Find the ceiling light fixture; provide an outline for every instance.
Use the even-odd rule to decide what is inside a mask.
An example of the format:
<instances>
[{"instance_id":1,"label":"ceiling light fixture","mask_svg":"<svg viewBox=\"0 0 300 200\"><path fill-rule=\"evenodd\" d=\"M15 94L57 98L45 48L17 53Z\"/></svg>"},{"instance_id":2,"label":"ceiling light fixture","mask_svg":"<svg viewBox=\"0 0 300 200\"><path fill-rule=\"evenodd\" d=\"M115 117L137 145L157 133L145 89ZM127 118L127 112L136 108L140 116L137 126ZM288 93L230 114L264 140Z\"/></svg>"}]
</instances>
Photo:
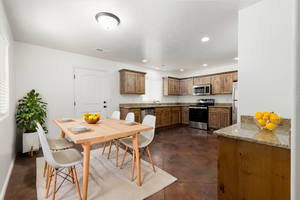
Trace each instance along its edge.
<instances>
[{"instance_id":1,"label":"ceiling light fixture","mask_svg":"<svg viewBox=\"0 0 300 200\"><path fill-rule=\"evenodd\" d=\"M237 57L233 60L238 60L238 57Z\"/></svg>"},{"instance_id":2,"label":"ceiling light fixture","mask_svg":"<svg viewBox=\"0 0 300 200\"><path fill-rule=\"evenodd\" d=\"M159 69L159 67L156 67L156 69Z\"/></svg>"},{"instance_id":3,"label":"ceiling light fixture","mask_svg":"<svg viewBox=\"0 0 300 200\"><path fill-rule=\"evenodd\" d=\"M118 26L120 24L120 20L117 16L110 13L105 12L101 12L97 14L96 15L95 17L98 22L103 28L107 30L111 30Z\"/></svg>"},{"instance_id":4,"label":"ceiling light fixture","mask_svg":"<svg viewBox=\"0 0 300 200\"><path fill-rule=\"evenodd\" d=\"M161 65L163 67L166 65Z\"/></svg>"},{"instance_id":5,"label":"ceiling light fixture","mask_svg":"<svg viewBox=\"0 0 300 200\"><path fill-rule=\"evenodd\" d=\"M202 42L206 42L210 40L209 39L208 37L204 37L203 39L202 37Z\"/></svg>"},{"instance_id":6,"label":"ceiling light fixture","mask_svg":"<svg viewBox=\"0 0 300 200\"><path fill-rule=\"evenodd\" d=\"M142 60L143 63L144 61L144 63L148 61L146 60Z\"/></svg>"},{"instance_id":7,"label":"ceiling light fixture","mask_svg":"<svg viewBox=\"0 0 300 200\"><path fill-rule=\"evenodd\" d=\"M207 64L203 64L203 66L207 66Z\"/></svg>"},{"instance_id":8,"label":"ceiling light fixture","mask_svg":"<svg viewBox=\"0 0 300 200\"><path fill-rule=\"evenodd\" d=\"M180 71L184 71L184 69L180 69Z\"/></svg>"}]
</instances>

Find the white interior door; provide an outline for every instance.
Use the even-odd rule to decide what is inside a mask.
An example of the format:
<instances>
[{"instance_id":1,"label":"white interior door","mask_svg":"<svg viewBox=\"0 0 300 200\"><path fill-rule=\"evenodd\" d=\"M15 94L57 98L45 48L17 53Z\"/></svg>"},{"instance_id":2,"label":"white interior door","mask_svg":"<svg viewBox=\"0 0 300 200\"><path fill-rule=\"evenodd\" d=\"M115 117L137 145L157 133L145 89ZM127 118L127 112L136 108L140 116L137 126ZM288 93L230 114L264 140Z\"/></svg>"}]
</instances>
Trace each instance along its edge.
<instances>
[{"instance_id":1,"label":"white interior door","mask_svg":"<svg viewBox=\"0 0 300 200\"><path fill-rule=\"evenodd\" d=\"M106 106L107 98L107 72L80 68L75 68L75 74L74 78L75 84L75 88L74 117L80 117L87 113L98 113L105 118L107 115L107 110Z\"/></svg>"}]
</instances>

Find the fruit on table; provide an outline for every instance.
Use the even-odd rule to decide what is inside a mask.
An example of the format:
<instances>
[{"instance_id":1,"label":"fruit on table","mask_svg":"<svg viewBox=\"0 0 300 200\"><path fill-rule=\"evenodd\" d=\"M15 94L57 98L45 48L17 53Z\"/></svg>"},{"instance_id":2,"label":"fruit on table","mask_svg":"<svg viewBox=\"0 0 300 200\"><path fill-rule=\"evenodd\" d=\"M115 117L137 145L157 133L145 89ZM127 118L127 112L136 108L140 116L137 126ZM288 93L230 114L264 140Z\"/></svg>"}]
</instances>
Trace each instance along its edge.
<instances>
[{"instance_id":1,"label":"fruit on table","mask_svg":"<svg viewBox=\"0 0 300 200\"><path fill-rule=\"evenodd\" d=\"M276 113L272 113L270 117L270 122L274 123L278 123L279 119L278 115Z\"/></svg>"},{"instance_id":2,"label":"fruit on table","mask_svg":"<svg viewBox=\"0 0 300 200\"><path fill-rule=\"evenodd\" d=\"M269 119L268 115L264 115L263 118L264 119Z\"/></svg>"},{"instance_id":3,"label":"fruit on table","mask_svg":"<svg viewBox=\"0 0 300 200\"><path fill-rule=\"evenodd\" d=\"M255 117L255 118L260 119L262 119L263 115L263 113L261 112L256 112Z\"/></svg>"},{"instance_id":4,"label":"fruit on table","mask_svg":"<svg viewBox=\"0 0 300 200\"><path fill-rule=\"evenodd\" d=\"M265 125L266 125L266 122L268 121L261 119L257 121L260 123L258 124Z\"/></svg>"},{"instance_id":5,"label":"fruit on table","mask_svg":"<svg viewBox=\"0 0 300 200\"><path fill-rule=\"evenodd\" d=\"M282 122L282 117L280 117L280 121L279 124L283 123Z\"/></svg>"},{"instance_id":6,"label":"fruit on table","mask_svg":"<svg viewBox=\"0 0 300 200\"><path fill-rule=\"evenodd\" d=\"M276 128L275 124L273 123L268 123L266 126L267 129L271 130Z\"/></svg>"},{"instance_id":7,"label":"fruit on table","mask_svg":"<svg viewBox=\"0 0 300 200\"><path fill-rule=\"evenodd\" d=\"M86 115L85 113L83 117L85 120L96 121L100 119L100 114L99 113L95 114L86 113Z\"/></svg>"}]
</instances>

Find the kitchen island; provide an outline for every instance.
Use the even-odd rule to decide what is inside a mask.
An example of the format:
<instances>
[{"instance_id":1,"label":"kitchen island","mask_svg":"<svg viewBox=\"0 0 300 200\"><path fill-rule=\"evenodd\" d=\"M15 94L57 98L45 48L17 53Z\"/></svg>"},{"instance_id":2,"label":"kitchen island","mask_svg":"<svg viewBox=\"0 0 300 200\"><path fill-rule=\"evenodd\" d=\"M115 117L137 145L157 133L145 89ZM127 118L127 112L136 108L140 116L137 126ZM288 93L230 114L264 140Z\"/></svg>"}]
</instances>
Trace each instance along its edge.
<instances>
[{"instance_id":1,"label":"kitchen island","mask_svg":"<svg viewBox=\"0 0 300 200\"><path fill-rule=\"evenodd\" d=\"M242 122L216 131L213 133L218 136L218 200L237 200L235 199L244 200L290 200L290 123L285 123L289 120L285 120L283 125L278 126L276 130L272 131L264 130L260 130L254 123L252 117L242 117Z\"/></svg>"}]
</instances>

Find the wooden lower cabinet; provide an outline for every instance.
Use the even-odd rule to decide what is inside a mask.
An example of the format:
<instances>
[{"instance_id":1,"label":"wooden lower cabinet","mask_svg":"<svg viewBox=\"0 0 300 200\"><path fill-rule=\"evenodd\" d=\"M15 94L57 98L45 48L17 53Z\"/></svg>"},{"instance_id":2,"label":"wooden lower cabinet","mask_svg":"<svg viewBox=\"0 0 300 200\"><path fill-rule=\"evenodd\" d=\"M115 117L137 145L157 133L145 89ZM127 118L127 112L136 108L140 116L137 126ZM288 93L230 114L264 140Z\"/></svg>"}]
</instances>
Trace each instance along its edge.
<instances>
[{"instance_id":1,"label":"wooden lower cabinet","mask_svg":"<svg viewBox=\"0 0 300 200\"><path fill-rule=\"evenodd\" d=\"M181 123L184 124L189 124L189 107L187 106L183 106L182 109L181 114L182 112L181 117Z\"/></svg>"},{"instance_id":2,"label":"wooden lower cabinet","mask_svg":"<svg viewBox=\"0 0 300 200\"><path fill-rule=\"evenodd\" d=\"M166 126L170 126L171 124L171 108L169 107L167 107L162 108L155 108L156 124L156 126L157 128Z\"/></svg>"},{"instance_id":3,"label":"wooden lower cabinet","mask_svg":"<svg viewBox=\"0 0 300 200\"><path fill-rule=\"evenodd\" d=\"M208 114L208 128L217 129L223 128L231 125L231 109L230 107L226 108L219 108L209 107Z\"/></svg>"},{"instance_id":4,"label":"wooden lower cabinet","mask_svg":"<svg viewBox=\"0 0 300 200\"><path fill-rule=\"evenodd\" d=\"M141 109L139 108L120 108L120 118L121 120L125 120L126 117L129 112L133 112L135 116L135 122L141 123Z\"/></svg>"},{"instance_id":5,"label":"wooden lower cabinet","mask_svg":"<svg viewBox=\"0 0 300 200\"><path fill-rule=\"evenodd\" d=\"M262 144L218 136L218 199L223 200L290 200L290 166L291 158L290 149L286 149Z\"/></svg>"},{"instance_id":6,"label":"wooden lower cabinet","mask_svg":"<svg viewBox=\"0 0 300 200\"><path fill-rule=\"evenodd\" d=\"M173 125L180 124L181 122L181 107L171 107L172 112L170 113L172 113L171 118L171 124Z\"/></svg>"}]
</instances>

